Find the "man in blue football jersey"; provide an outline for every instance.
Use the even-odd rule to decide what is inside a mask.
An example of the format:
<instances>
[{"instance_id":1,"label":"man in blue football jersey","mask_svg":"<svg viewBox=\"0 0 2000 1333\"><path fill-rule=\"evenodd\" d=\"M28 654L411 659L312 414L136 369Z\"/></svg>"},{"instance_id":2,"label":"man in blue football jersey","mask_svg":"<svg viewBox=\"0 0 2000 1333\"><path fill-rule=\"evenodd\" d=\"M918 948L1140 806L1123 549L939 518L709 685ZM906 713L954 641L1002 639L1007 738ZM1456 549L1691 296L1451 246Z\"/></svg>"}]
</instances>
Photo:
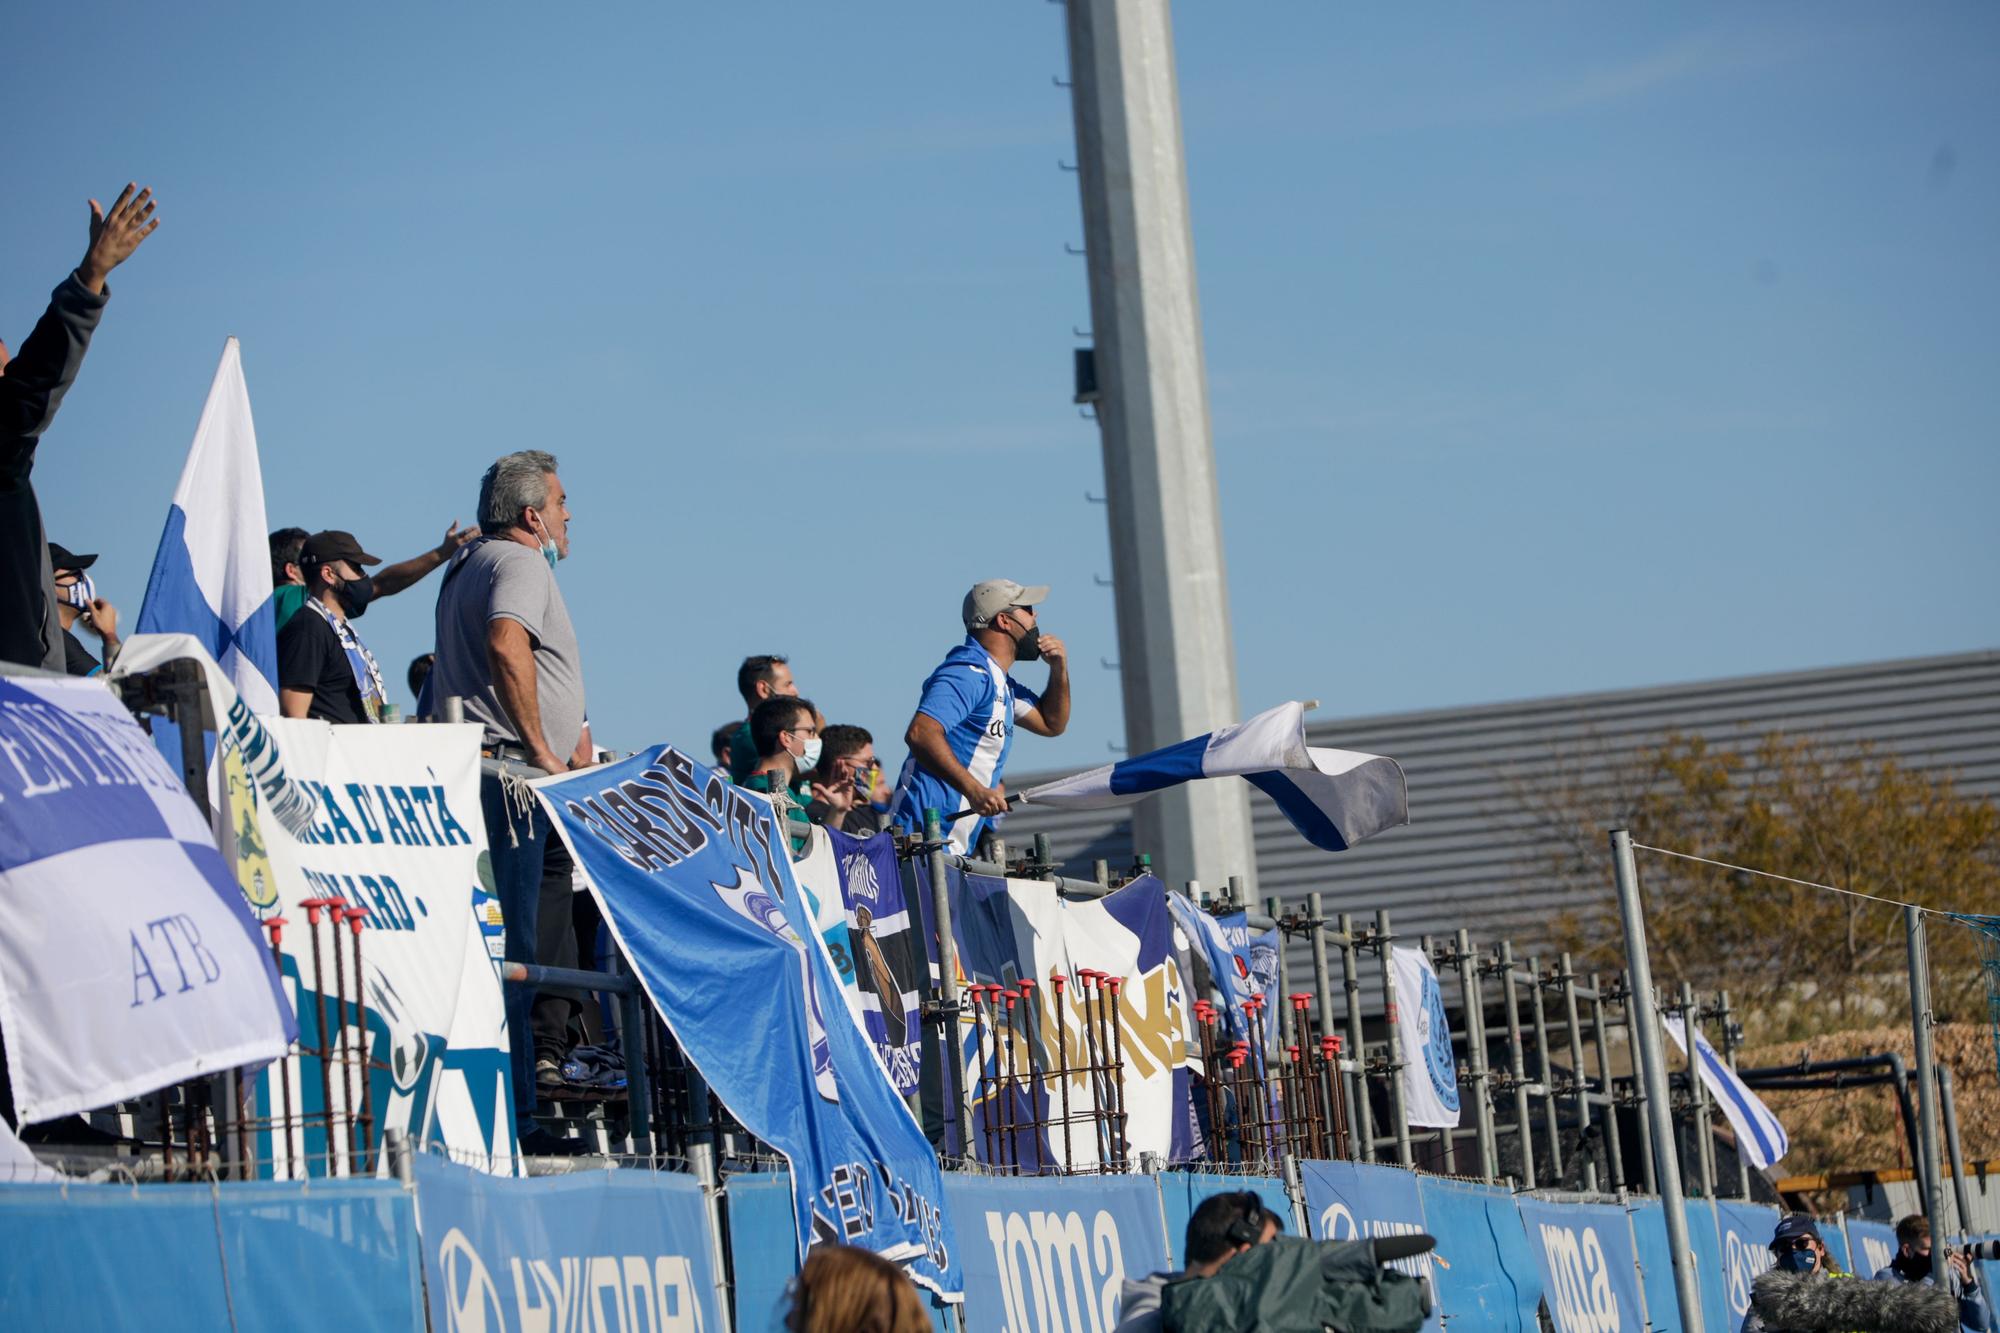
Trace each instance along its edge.
<instances>
[{"instance_id":1,"label":"man in blue football jersey","mask_svg":"<svg viewBox=\"0 0 2000 1333\"><path fill-rule=\"evenodd\" d=\"M977 813L945 826L952 850L963 854L976 844L992 818L1007 809L1002 776L1017 724L1040 736L1057 737L1066 729L1070 711L1070 691L1065 648L1059 639L1041 633L1035 608L1050 593L1047 586L1028 587L998 578L979 583L966 594L961 611L968 637L927 677L916 713L904 735L910 754L899 779L893 810L899 828L921 833L925 809L936 809L947 818L967 809ZM1046 660L1051 674L1040 695L1007 675L1016 662Z\"/></svg>"}]
</instances>

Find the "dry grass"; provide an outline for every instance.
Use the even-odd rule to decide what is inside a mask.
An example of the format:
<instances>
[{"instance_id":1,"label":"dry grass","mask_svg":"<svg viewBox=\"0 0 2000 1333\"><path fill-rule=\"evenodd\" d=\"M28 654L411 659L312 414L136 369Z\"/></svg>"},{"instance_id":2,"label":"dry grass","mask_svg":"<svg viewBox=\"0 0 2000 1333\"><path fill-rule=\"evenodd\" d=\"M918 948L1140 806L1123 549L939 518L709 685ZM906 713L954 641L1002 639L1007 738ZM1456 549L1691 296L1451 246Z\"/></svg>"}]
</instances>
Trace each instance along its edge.
<instances>
[{"instance_id":1,"label":"dry grass","mask_svg":"<svg viewBox=\"0 0 2000 1333\"><path fill-rule=\"evenodd\" d=\"M1791 1148L1777 1170L1786 1176L1910 1168L1909 1153L1893 1089L1886 1085L1838 1091L1770 1091L1762 1094L1789 1133ZM2000 1082L1990 1028L1983 1024L1945 1024L1936 1028L1936 1057L1951 1070L1965 1161L2000 1160ZM1835 1060L1886 1052L1898 1052L1914 1072L1914 1042L1908 1024L1840 1032L1740 1051L1739 1063L1746 1068L1787 1064L1802 1060Z\"/></svg>"}]
</instances>

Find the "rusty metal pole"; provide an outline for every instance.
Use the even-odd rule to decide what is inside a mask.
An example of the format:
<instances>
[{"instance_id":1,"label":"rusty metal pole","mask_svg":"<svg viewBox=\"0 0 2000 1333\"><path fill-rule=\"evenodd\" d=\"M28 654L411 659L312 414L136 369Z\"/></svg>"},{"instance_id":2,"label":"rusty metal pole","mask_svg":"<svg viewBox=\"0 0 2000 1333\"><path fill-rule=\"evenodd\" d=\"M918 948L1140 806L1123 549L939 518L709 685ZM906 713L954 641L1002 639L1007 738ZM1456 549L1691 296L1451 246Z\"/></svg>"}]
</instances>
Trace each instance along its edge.
<instances>
[{"instance_id":1,"label":"rusty metal pole","mask_svg":"<svg viewBox=\"0 0 2000 1333\"><path fill-rule=\"evenodd\" d=\"M1114 1054L1113 1085L1115 1096L1118 1154L1121 1171L1128 1171L1130 1167L1129 1132L1124 1084L1124 1065L1122 1049L1122 1014L1121 993L1123 977L1109 976L1104 980L1109 992L1111 1035Z\"/></svg>"},{"instance_id":2,"label":"rusty metal pole","mask_svg":"<svg viewBox=\"0 0 2000 1333\"><path fill-rule=\"evenodd\" d=\"M1026 1051L1029 1067L1030 1129L1036 1164L1036 1174L1042 1174L1047 1166L1046 1158L1052 1136L1045 1136L1049 1104L1043 1076L1044 1062L1038 1063L1036 1058L1037 1040L1043 1036L1047 1011L1046 1003L1037 1004L1038 983L1032 976L1022 976L1017 984L1023 998L1023 1013L1028 1029Z\"/></svg>"},{"instance_id":3,"label":"rusty metal pole","mask_svg":"<svg viewBox=\"0 0 2000 1333\"><path fill-rule=\"evenodd\" d=\"M322 1088L322 1116L324 1128L324 1173L330 1178L334 1173L333 1149L335 1141L330 1063L331 1051L326 1024L326 1009L318 925L321 913L330 905L338 905L339 899L317 898L302 901L300 905L307 911L308 930L311 937L314 974L313 985L316 1005L318 1045L316 1050Z\"/></svg>"},{"instance_id":4,"label":"rusty metal pole","mask_svg":"<svg viewBox=\"0 0 2000 1333\"><path fill-rule=\"evenodd\" d=\"M1056 1015L1056 1036L1059 1065L1058 1077L1062 1116L1063 1154L1064 1173L1069 1174L1073 1169L1073 1159L1071 1135L1069 1040L1069 1017L1065 992L1067 978L1058 971L1053 971L1049 979L1049 986L1053 992Z\"/></svg>"},{"instance_id":5,"label":"rusty metal pole","mask_svg":"<svg viewBox=\"0 0 2000 1333\"><path fill-rule=\"evenodd\" d=\"M346 916L352 939L354 973L356 980L357 1025L361 1059L361 1088L360 1121L361 1152L364 1174L374 1174L379 1161L379 1152L373 1141L372 1077L365 978L362 953L362 931L370 910L362 907L349 907Z\"/></svg>"},{"instance_id":6,"label":"rusty metal pole","mask_svg":"<svg viewBox=\"0 0 2000 1333\"><path fill-rule=\"evenodd\" d=\"M295 1165L302 1167L303 1147L301 1142L299 1157L294 1157L292 1144L293 1100L290 1071L291 1053L289 1049L275 1062L282 1095L283 1118L279 1121L274 1134L273 1179L278 1178L276 1140L282 1139L286 1178L290 1176ZM282 915L264 919L261 923L269 935L274 964L281 979L283 972L282 934L287 921Z\"/></svg>"}]
</instances>

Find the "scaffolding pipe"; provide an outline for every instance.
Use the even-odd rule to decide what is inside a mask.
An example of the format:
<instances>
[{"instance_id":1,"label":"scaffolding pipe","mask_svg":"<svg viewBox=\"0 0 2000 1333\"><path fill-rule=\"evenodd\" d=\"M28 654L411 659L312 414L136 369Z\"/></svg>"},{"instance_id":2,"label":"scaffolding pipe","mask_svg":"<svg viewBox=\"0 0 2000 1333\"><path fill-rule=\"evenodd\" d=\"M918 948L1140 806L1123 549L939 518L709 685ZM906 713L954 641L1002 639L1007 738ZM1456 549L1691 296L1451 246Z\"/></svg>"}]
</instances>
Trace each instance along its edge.
<instances>
[{"instance_id":1,"label":"scaffolding pipe","mask_svg":"<svg viewBox=\"0 0 2000 1333\"><path fill-rule=\"evenodd\" d=\"M1926 926L1923 909L1911 905L1904 908L1909 964L1911 1016L1914 1031L1923 1186L1923 1210L1930 1223L1932 1235L1941 1241L1932 1246L1933 1279L1941 1289L1950 1290L1945 1244L1941 1243L1947 1232L1943 1225L1943 1199L1939 1181L1938 1086L1934 1056Z\"/></svg>"},{"instance_id":2,"label":"scaffolding pipe","mask_svg":"<svg viewBox=\"0 0 2000 1333\"><path fill-rule=\"evenodd\" d=\"M1698 1013L1692 985L1683 979L1679 991L1689 1090L1689 1110L1694 1139L1695 1161L1702 1198L1715 1198L1713 1136L1706 1082L1700 1077Z\"/></svg>"},{"instance_id":3,"label":"scaffolding pipe","mask_svg":"<svg viewBox=\"0 0 2000 1333\"><path fill-rule=\"evenodd\" d=\"M1366 1059L1359 999L1358 959L1350 914L1342 913L1338 918L1343 976L1343 989L1347 1008L1348 1042L1352 1075L1350 1104L1353 1108L1350 1125L1354 1149L1353 1160L1366 1162L1374 1160L1373 1114L1366 1073Z\"/></svg>"},{"instance_id":4,"label":"scaffolding pipe","mask_svg":"<svg viewBox=\"0 0 2000 1333\"><path fill-rule=\"evenodd\" d=\"M1598 1192L1599 1182L1595 1151L1590 1147L1592 1122L1587 1076L1585 1072L1576 980L1571 953L1564 952L1559 955L1558 981L1561 987L1571 1066L1576 1121L1579 1133L1579 1150L1582 1157L1582 1188L1589 1193Z\"/></svg>"},{"instance_id":5,"label":"scaffolding pipe","mask_svg":"<svg viewBox=\"0 0 2000 1333\"><path fill-rule=\"evenodd\" d=\"M1668 1239L1680 1325L1684 1333L1705 1333L1697 1284L1697 1269L1688 1231L1685 1200L1666 1089L1666 1068L1647 947L1645 925L1629 831L1619 828L1609 834L1631 982L1628 1002L1643 1049L1642 1085Z\"/></svg>"},{"instance_id":6,"label":"scaffolding pipe","mask_svg":"<svg viewBox=\"0 0 2000 1333\"><path fill-rule=\"evenodd\" d=\"M1385 1062L1397 1160L1401 1166L1408 1167L1413 1163L1406 1104L1401 1075L1404 1063L1398 1020L1398 998L1394 972L1393 943L1389 912L1377 909L1373 945L1378 954L1384 998Z\"/></svg>"},{"instance_id":7,"label":"scaffolding pipe","mask_svg":"<svg viewBox=\"0 0 2000 1333\"><path fill-rule=\"evenodd\" d=\"M1502 940L1498 947L1499 974L1503 984L1504 1017L1508 1033L1509 1059L1517 1138L1522 1158L1521 1189L1532 1190L1538 1186L1527 1085L1526 1066L1511 941Z\"/></svg>"},{"instance_id":8,"label":"scaffolding pipe","mask_svg":"<svg viewBox=\"0 0 2000 1333\"><path fill-rule=\"evenodd\" d=\"M1497 1156L1494 1122L1490 1097L1490 1076L1487 1054L1487 1031L1482 994L1468 930L1461 928L1456 932L1455 943L1467 1048L1468 1080L1472 1086L1480 1172L1481 1177L1491 1182L1497 1178Z\"/></svg>"}]
</instances>

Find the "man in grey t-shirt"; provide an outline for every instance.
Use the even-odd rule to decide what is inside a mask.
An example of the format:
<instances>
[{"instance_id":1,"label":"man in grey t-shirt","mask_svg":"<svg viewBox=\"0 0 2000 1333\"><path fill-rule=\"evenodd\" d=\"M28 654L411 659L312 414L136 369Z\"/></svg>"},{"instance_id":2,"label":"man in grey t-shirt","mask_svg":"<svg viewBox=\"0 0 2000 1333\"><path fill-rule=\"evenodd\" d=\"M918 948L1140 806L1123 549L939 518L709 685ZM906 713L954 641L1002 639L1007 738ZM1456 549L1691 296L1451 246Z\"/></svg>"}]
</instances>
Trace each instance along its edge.
<instances>
[{"instance_id":1,"label":"man in grey t-shirt","mask_svg":"<svg viewBox=\"0 0 2000 1333\"><path fill-rule=\"evenodd\" d=\"M574 969L578 958L572 919L571 859L538 803L524 792L508 793L509 779L588 766L592 758L578 645L555 574L555 563L569 553L569 508L553 455L525 450L496 460L482 481L479 514L483 537L457 554L443 579L436 612L436 661L428 688L434 702L456 695L484 730L481 795L497 895L505 918L505 957L511 961ZM510 984L505 992L512 1046L516 1126L523 1154L552 1153L582 1146L538 1127L533 1119L538 1085L558 1084L580 1003L573 992L535 991Z\"/></svg>"}]
</instances>

